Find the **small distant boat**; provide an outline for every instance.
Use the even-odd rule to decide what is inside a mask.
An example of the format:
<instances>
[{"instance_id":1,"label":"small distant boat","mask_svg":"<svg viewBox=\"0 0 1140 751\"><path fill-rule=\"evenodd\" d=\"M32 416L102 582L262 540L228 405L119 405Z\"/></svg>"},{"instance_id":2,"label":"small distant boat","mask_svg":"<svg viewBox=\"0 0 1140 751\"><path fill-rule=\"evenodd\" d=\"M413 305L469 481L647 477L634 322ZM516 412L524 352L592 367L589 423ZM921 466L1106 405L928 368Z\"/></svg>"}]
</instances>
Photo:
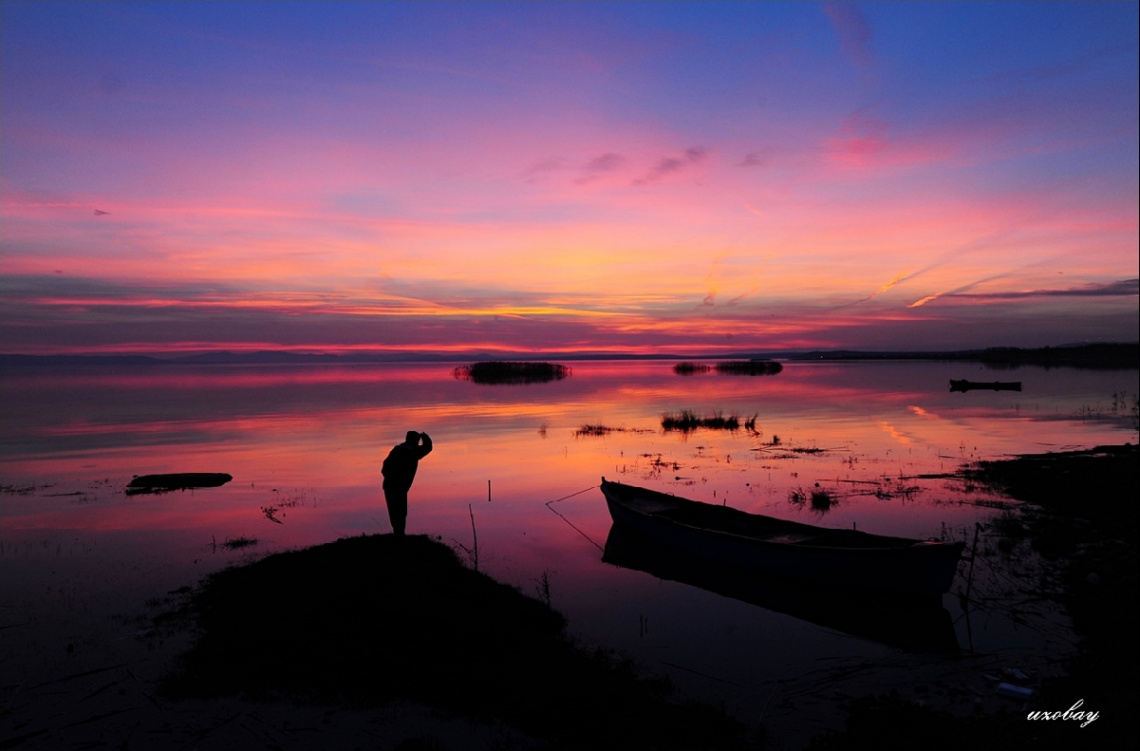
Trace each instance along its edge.
<instances>
[{"instance_id":1,"label":"small distant boat","mask_svg":"<svg viewBox=\"0 0 1140 751\"><path fill-rule=\"evenodd\" d=\"M971 390L996 390L1019 391L1023 390L1021 381L1011 382L978 382L966 380L960 380L950 379L950 392L963 392Z\"/></svg>"},{"instance_id":2,"label":"small distant boat","mask_svg":"<svg viewBox=\"0 0 1140 751\"><path fill-rule=\"evenodd\" d=\"M702 503L622 483L603 480L601 485L613 522L672 550L756 574L921 597L937 597L950 589L965 544L877 535L854 530L824 528L740 511L732 508Z\"/></svg>"}]
</instances>

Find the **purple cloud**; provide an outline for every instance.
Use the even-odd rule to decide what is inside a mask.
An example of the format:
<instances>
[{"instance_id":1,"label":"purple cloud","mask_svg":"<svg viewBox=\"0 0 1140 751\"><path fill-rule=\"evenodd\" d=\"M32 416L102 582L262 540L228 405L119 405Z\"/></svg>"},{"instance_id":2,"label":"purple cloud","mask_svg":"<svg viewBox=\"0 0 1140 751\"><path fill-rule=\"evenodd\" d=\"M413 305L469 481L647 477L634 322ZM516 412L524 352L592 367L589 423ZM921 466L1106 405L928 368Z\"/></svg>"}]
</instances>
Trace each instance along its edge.
<instances>
[{"instance_id":1,"label":"purple cloud","mask_svg":"<svg viewBox=\"0 0 1140 751\"><path fill-rule=\"evenodd\" d=\"M1020 299L1036 297L1102 297L1137 296L1140 292L1140 279L1135 278L1099 284L1091 284L1079 287L1059 289L1046 289L1015 292L983 293L966 294L960 293L946 293L958 297L976 299Z\"/></svg>"},{"instance_id":2,"label":"purple cloud","mask_svg":"<svg viewBox=\"0 0 1140 751\"><path fill-rule=\"evenodd\" d=\"M867 67L873 64L873 56L870 47L872 36L870 26L858 6L848 3L825 3L823 8L839 39L842 52L847 58L860 67Z\"/></svg>"},{"instance_id":3,"label":"purple cloud","mask_svg":"<svg viewBox=\"0 0 1140 751\"><path fill-rule=\"evenodd\" d=\"M609 152L592 159L582 167L584 174L575 182L579 184L585 184L599 178L603 175L621 169L626 162L626 158L620 154Z\"/></svg>"},{"instance_id":4,"label":"purple cloud","mask_svg":"<svg viewBox=\"0 0 1140 751\"><path fill-rule=\"evenodd\" d=\"M704 147L696 146L685 149L681 157L666 157L659 161L657 165L644 176L634 181L633 185L643 185L658 181L670 175L678 172L705 159L708 152Z\"/></svg>"}]
</instances>

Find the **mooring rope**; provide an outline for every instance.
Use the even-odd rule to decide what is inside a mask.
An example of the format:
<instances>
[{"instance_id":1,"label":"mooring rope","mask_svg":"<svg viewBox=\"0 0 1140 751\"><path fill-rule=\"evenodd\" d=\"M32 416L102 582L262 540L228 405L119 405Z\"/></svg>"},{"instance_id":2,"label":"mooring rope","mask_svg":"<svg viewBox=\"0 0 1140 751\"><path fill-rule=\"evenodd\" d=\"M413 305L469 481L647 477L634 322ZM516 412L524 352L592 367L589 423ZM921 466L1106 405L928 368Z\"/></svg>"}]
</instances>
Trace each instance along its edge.
<instances>
[{"instance_id":1,"label":"mooring rope","mask_svg":"<svg viewBox=\"0 0 1140 751\"><path fill-rule=\"evenodd\" d=\"M598 488L601 486L599 485L594 485L582 490L563 497L561 498L546 502L546 506L550 506L550 504L559 502Z\"/></svg>"},{"instance_id":2,"label":"mooring rope","mask_svg":"<svg viewBox=\"0 0 1140 751\"><path fill-rule=\"evenodd\" d=\"M570 526L592 544L604 553L604 547L596 542L588 535L576 526L567 518L552 507L552 504L580 495L600 487L600 485L596 485L585 489L546 503L547 508L557 515Z\"/></svg>"}]
</instances>

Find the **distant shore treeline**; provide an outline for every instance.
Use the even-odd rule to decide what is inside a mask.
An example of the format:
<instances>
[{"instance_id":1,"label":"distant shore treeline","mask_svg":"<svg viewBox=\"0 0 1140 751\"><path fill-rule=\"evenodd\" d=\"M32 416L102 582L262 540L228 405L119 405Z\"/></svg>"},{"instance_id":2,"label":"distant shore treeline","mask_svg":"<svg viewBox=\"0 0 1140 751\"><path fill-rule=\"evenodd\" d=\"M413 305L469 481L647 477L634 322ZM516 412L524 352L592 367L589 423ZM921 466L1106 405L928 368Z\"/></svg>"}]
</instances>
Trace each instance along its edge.
<instances>
[{"instance_id":1,"label":"distant shore treeline","mask_svg":"<svg viewBox=\"0 0 1140 751\"><path fill-rule=\"evenodd\" d=\"M1023 365L1054 367L1065 366L1091 368L1140 368L1140 343L1109 343L1024 349L1013 347L998 347L975 350L936 352L863 352L846 350L810 352L789 356L789 360L936 360L981 362L994 367L1015 367Z\"/></svg>"},{"instance_id":2,"label":"distant shore treeline","mask_svg":"<svg viewBox=\"0 0 1140 751\"><path fill-rule=\"evenodd\" d=\"M594 360L698 360L718 361L747 359L752 360L820 361L869 360L887 361L932 360L980 362L998 368L1028 365L1051 367L1071 367L1117 369L1140 368L1140 343L1126 343L1074 345L1025 349L1013 347L999 347L973 350L916 352L839 350L759 352L707 355L620 355L597 353L559 354L559 359L571 361ZM366 364L392 362L451 362L467 359L453 355L410 355L399 353L311 354L269 351L242 353L220 351L164 358L144 355L46 355L0 354L0 366L125 366L216 365ZM509 360L522 361L526 357L514 356Z\"/></svg>"}]
</instances>

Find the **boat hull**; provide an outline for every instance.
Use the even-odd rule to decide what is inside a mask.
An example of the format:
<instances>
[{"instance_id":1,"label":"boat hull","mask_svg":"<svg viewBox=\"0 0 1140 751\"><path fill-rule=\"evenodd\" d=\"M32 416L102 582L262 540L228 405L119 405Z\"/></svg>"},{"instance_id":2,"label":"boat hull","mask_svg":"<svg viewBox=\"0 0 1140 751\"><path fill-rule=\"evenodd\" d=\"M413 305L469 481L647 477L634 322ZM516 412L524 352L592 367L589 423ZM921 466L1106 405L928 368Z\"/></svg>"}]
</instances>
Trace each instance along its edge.
<instances>
[{"instance_id":1,"label":"boat hull","mask_svg":"<svg viewBox=\"0 0 1140 751\"><path fill-rule=\"evenodd\" d=\"M949 543L874 535L848 530L834 530L744 513L734 509L697 502L603 479L602 488L613 522L656 543L685 554L761 575L930 598L948 591L956 573L964 543Z\"/></svg>"}]
</instances>

